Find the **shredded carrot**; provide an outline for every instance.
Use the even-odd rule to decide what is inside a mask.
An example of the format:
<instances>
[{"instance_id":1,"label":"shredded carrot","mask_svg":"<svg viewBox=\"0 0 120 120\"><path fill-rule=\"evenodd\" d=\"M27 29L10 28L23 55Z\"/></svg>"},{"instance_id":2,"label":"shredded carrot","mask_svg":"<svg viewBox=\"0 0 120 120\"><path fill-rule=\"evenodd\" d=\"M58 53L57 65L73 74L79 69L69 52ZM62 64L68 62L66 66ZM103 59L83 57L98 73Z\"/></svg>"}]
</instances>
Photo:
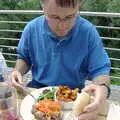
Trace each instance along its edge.
<instances>
[{"instance_id":1,"label":"shredded carrot","mask_svg":"<svg viewBox=\"0 0 120 120\"><path fill-rule=\"evenodd\" d=\"M61 106L60 106L59 102L49 99L44 99L42 100L37 103L36 103L35 107L37 111L40 111L45 113L49 116L53 115L55 113L60 111L61 110Z\"/></svg>"}]
</instances>

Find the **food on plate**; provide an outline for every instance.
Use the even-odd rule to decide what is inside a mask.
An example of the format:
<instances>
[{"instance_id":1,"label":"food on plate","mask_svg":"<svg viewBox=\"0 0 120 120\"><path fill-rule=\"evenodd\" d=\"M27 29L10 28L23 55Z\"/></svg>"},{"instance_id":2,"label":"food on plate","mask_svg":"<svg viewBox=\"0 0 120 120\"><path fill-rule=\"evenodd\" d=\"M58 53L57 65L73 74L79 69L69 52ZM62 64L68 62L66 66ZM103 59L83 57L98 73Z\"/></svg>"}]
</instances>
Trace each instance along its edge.
<instances>
[{"instance_id":1,"label":"food on plate","mask_svg":"<svg viewBox=\"0 0 120 120\"><path fill-rule=\"evenodd\" d=\"M42 95L41 93L37 99L37 101L39 101L45 99L45 98L50 99L54 99L55 94L56 90L57 89L53 87L52 89L47 89L43 90Z\"/></svg>"},{"instance_id":2,"label":"food on plate","mask_svg":"<svg viewBox=\"0 0 120 120\"><path fill-rule=\"evenodd\" d=\"M35 103L33 106L32 112L36 119L39 120L62 120L61 115L61 109L62 109L60 104L58 104L60 103L56 101L51 99L46 99L46 98L42 100L40 100L40 101Z\"/></svg>"},{"instance_id":3,"label":"food on plate","mask_svg":"<svg viewBox=\"0 0 120 120\"><path fill-rule=\"evenodd\" d=\"M84 92L83 92L78 95L76 100L74 101L73 106L72 115L73 117L77 117L82 113L84 112L84 107L89 104L91 99L90 100L90 95L88 93Z\"/></svg>"},{"instance_id":4,"label":"food on plate","mask_svg":"<svg viewBox=\"0 0 120 120\"><path fill-rule=\"evenodd\" d=\"M76 88L73 90L67 86L59 86L56 93L56 99L60 101L69 102L74 101L76 99L78 91L79 91L79 88Z\"/></svg>"}]
</instances>

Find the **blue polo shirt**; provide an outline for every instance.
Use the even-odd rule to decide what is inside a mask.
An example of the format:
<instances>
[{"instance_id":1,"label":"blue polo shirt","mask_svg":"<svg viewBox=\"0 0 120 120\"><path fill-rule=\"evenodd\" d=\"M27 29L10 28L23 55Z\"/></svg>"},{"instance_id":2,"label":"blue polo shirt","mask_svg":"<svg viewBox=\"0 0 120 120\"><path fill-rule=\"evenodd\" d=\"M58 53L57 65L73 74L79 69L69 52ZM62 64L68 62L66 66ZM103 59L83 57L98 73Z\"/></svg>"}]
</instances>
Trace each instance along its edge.
<instances>
[{"instance_id":1,"label":"blue polo shirt","mask_svg":"<svg viewBox=\"0 0 120 120\"><path fill-rule=\"evenodd\" d=\"M17 51L18 53L18 59L24 59L31 67L33 79L34 80L46 85L54 86L59 85L67 85L72 88L79 87L79 88L83 88L84 86L85 80L89 78L92 79L100 75L105 74L109 74L110 68L110 61L106 52L103 47L102 40L101 40L99 35L95 28L90 22L79 16L77 16L75 23L72 29L67 35L62 38L57 38L56 36L51 30L48 25L44 15L34 19L27 24L22 34L22 36L19 43Z\"/></svg>"}]
</instances>

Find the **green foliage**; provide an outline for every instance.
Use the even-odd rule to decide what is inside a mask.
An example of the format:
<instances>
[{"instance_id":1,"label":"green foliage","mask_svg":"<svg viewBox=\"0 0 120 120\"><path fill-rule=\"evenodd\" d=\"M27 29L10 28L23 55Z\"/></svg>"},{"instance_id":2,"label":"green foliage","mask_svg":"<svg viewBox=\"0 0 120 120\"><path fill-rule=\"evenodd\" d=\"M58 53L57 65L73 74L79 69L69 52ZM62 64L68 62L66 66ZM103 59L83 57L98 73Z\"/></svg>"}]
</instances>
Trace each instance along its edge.
<instances>
[{"instance_id":1,"label":"green foliage","mask_svg":"<svg viewBox=\"0 0 120 120\"><path fill-rule=\"evenodd\" d=\"M111 83L115 85L119 85L120 87L120 80L115 78L112 78L111 81ZM116 76L120 77L120 72L116 72L112 73L112 76Z\"/></svg>"},{"instance_id":2,"label":"green foliage","mask_svg":"<svg viewBox=\"0 0 120 120\"><path fill-rule=\"evenodd\" d=\"M99 12L105 12L107 8L108 7L106 7L110 0L85 0L85 1L82 7L82 10L88 11Z\"/></svg>"},{"instance_id":3,"label":"green foliage","mask_svg":"<svg viewBox=\"0 0 120 120\"><path fill-rule=\"evenodd\" d=\"M108 0L111 1L107 4L106 8L107 6L107 12L116 12L120 13L120 7L119 9L120 4L120 0ZM114 9L113 10L113 8L114 8Z\"/></svg>"},{"instance_id":4,"label":"green foliage","mask_svg":"<svg viewBox=\"0 0 120 120\"><path fill-rule=\"evenodd\" d=\"M23 10L39 10L40 8L40 4L39 0L33 0L35 1L31 0L19 0L18 5L17 3L16 9Z\"/></svg>"}]
</instances>

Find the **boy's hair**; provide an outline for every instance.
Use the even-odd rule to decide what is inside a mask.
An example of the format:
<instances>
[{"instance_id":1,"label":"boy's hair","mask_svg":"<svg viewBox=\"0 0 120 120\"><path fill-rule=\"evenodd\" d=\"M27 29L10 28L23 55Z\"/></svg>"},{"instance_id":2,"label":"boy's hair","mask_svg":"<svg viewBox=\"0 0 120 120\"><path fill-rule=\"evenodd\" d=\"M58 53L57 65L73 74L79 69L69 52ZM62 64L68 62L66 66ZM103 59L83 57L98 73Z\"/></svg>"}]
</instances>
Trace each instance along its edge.
<instances>
[{"instance_id":1,"label":"boy's hair","mask_svg":"<svg viewBox=\"0 0 120 120\"><path fill-rule=\"evenodd\" d=\"M77 7L77 3L78 5L81 0L55 0L57 5L61 7L73 7L73 9L76 5ZM43 4L49 0L41 0L41 4Z\"/></svg>"}]
</instances>

